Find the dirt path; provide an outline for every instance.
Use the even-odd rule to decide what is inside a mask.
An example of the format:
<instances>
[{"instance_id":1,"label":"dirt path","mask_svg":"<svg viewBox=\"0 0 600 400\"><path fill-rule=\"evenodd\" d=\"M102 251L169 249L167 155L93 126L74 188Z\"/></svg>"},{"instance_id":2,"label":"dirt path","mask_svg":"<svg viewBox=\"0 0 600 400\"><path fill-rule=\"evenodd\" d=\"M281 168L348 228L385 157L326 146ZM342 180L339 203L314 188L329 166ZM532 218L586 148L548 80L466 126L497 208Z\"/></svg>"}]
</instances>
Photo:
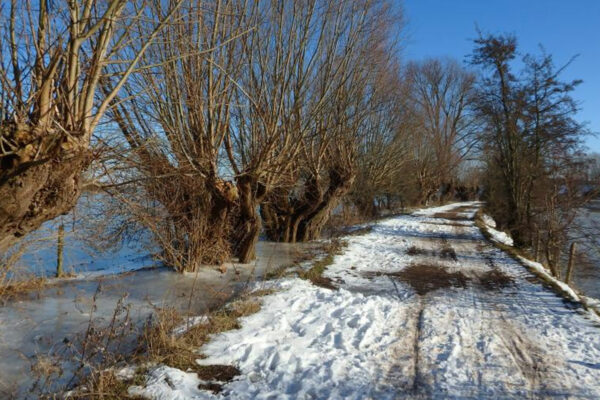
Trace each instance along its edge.
<instances>
[{"instance_id":1,"label":"dirt path","mask_svg":"<svg viewBox=\"0 0 600 400\"><path fill-rule=\"evenodd\" d=\"M261 311L245 319L240 329L220 334L200 350L206 357L198 363L234 365L242 374L223 387L222 397L233 399L266 398L289 399L537 399L541 398L600 399L600 327L598 318L587 313L576 304L567 302L545 287L521 265L486 241L473 221L476 202L427 210L378 222L369 233L347 238L348 246L325 271L325 276L338 286L337 290L317 287L302 279L289 277L273 283L279 291L265 298ZM194 373L161 366L153 371L144 387L136 387L134 393L155 399L214 398L198 389L200 382ZM167 382L180 382L174 387Z\"/></svg>"},{"instance_id":2,"label":"dirt path","mask_svg":"<svg viewBox=\"0 0 600 400\"><path fill-rule=\"evenodd\" d=\"M383 276L394 282L394 291L389 293L410 306L404 323L398 333L401 338L394 351L394 357L385 379L399 388L398 398L549 398L596 398L600 392L600 381L581 385L581 377L587 374L599 376L600 360L589 353L598 354L600 334L597 323L574 304L566 302L544 287L522 267L485 240L472 222L476 207L467 206L422 217L394 231L380 226L381 231L394 236L409 257L405 266L386 265L375 271L362 274L371 280L369 287L379 286L376 292L382 296L385 285L379 285ZM592 344L578 343L576 337L596 335ZM347 286L349 290L369 292L355 283Z\"/></svg>"}]
</instances>

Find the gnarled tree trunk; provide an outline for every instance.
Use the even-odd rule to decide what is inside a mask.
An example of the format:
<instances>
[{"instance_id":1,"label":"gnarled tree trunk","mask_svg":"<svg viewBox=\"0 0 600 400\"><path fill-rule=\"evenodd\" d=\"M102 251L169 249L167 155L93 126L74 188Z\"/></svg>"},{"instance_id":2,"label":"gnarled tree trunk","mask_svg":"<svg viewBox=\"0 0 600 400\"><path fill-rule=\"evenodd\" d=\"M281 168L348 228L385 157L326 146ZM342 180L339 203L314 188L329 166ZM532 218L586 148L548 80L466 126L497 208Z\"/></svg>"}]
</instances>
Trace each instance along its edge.
<instances>
[{"instance_id":1,"label":"gnarled tree trunk","mask_svg":"<svg viewBox=\"0 0 600 400\"><path fill-rule=\"evenodd\" d=\"M330 212L336 207L343 196L349 192L355 178L355 174L353 170L349 169L334 167L329 171L329 186L320 203L318 203L311 213L305 217L301 223L296 237L297 241L304 242L317 239L321 234L322 229L329 218Z\"/></svg>"},{"instance_id":2,"label":"gnarled tree trunk","mask_svg":"<svg viewBox=\"0 0 600 400\"><path fill-rule=\"evenodd\" d=\"M129 0L114 0L109 2L79 1L48 1L14 0L5 6L8 11L8 23L0 24L0 50L4 56L0 67L0 78L2 82L2 120L0 126L0 253L10 247L21 237L38 228L45 222L70 211L78 200L81 190L81 175L91 162L90 138L112 100L119 91L156 35L183 1L179 0L169 6L156 24L147 24L151 31L141 37L132 28L132 18L121 18ZM98 83L106 77L106 65L112 65L111 75L117 77L101 101L97 101ZM140 42L135 50L127 53L127 60L117 60L123 42L136 43ZM136 7L146 7L145 2L136 2ZM6 62L5 54L10 54L10 61Z\"/></svg>"},{"instance_id":3,"label":"gnarled tree trunk","mask_svg":"<svg viewBox=\"0 0 600 400\"><path fill-rule=\"evenodd\" d=\"M78 200L81 190L81 174L89 164L91 158L89 150L73 150L74 139L58 135L35 135L32 130L24 129L9 131L5 127L1 127L5 138L13 138L15 143L20 143L20 151L13 155L0 157L0 252L4 252L17 242L19 238L37 229L45 222L70 211Z\"/></svg>"},{"instance_id":4,"label":"gnarled tree trunk","mask_svg":"<svg viewBox=\"0 0 600 400\"><path fill-rule=\"evenodd\" d=\"M353 170L337 167L332 167L329 172L329 178L325 191L322 182L313 177L306 181L301 196L286 204L287 198L283 196L269 198L269 202L261 205L261 213L265 218L266 230L270 239L285 242L305 242L319 238L323 227L329 219L330 212L336 207L343 196L348 193L355 179L355 174ZM284 206L278 206L277 200L283 202Z\"/></svg>"},{"instance_id":5,"label":"gnarled tree trunk","mask_svg":"<svg viewBox=\"0 0 600 400\"><path fill-rule=\"evenodd\" d=\"M266 193L266 187L251 176L246 175L242 175L237 178L237 186L239 194L239 213L236 217L237 223L235 226L232 238L234 250L234 254L238 257L240 263L247 263L256 258L256 245L258 241L261 227L261 221L260 216L257 210Z\"/></svg>"}]
</instances>

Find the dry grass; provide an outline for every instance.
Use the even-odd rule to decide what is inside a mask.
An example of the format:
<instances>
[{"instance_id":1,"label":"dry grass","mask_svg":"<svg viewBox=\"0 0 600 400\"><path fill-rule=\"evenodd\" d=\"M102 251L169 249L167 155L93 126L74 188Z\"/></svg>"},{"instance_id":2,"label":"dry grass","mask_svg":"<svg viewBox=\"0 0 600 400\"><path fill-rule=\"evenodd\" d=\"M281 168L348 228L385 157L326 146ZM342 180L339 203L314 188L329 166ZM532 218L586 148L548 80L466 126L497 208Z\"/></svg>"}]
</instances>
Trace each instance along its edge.
<instances>
[{"instance_id":1,"label":"dry grass","mask_svg":"<svg viewBox=\"0 0 600 400\"><path fill-rule=\"evenodd\" d=\"M280 279L284 277L289 274L289 270L297 265L296 263L292 264L289 264L280 266L276 268L272 269L265 273L264 278L264 280L271 280Z\"/></svg>"},{"instance_id":2,"label":"dry grass","mask_svg":"<svg viewBox=\"0 0 600 400\"><path fill-rule=\"evenodd\" d=\"M430 292L451 287L466 288L467 284L470 280L469 278L460 272L449 272L444 265L419 264L413 264L399 272L385 273L380 272L367 274L367 276L371 275L378 276L387 276L392 279L396 279L411 286L417 294L424 295Z\"/></svg>"},{"instance_id":3,"label":"dry grass","mask_svg":"<svg viewBox=\"0 0 600 400\"><path fill-rule=\"evenodd\" d=\"M441 250L439 254L440 258L445 259L450 259L454 261L457 261L458 259L457 255L455 251L452 247L447 244L441 249Z\"/></svg>"},{"instance_id":4,"label":"dry grass","mask_svg":"<svg viewBox=\"0 0 600 400\"><path fill-rule=\"evenodd\" d=\"M48 233L44 232L25 237L3 254L0 254L0 301L11 299L19 295L41 290L50 282L44 277L38 276L31 270L31 266L24 263L23 258L24 254L34 255L50 248L56 243L57 235L53 233ZM65 273L62 277L67 277L72 276L72 274Z\"/></svg>"},{"instance_id":5,"label":"dry grass","mask_svg":"<svg viewBox=\"0 0 600 400\"><path fill-rule=\"evenodd\" d=\"M326 253L325 256L314 262L310 269L298 272L299 277L310 281L315 285L329 289L335 290L337 289L329 278L324 277L323 274L327 267L332 264L336 255L342 254L343 250L347 245L347 242L339 239L333 239L325 249Z\"/></svg>"},{"instance_id":6,"label":"dry grass","mask_svg":"<svg viewBox=\"0 0 600 400\"><path fill-rule=\"evenodd\" d=\"M163 364L186 371L196 372L199 378L211 382L201 387L216 393L221 390L221 385L213 382L228 382L241 372L233 366L221 365L200 365L195 362L204 356L198 350L210 340L211 335L241 327L238 319L258 312L262 306L258 297L273 293L268 289L263 289L249 294L209 314L207 322L188 327L184 332L177 334L176 329L185 326L185 319L179 312L170 308L156 309L153 317L148 320L138 340L139 346L126 362L130 365L149 366ZM131 385L144 385L148 370L147 366L138 368L132 378L124 379L116 376L113 368L104 365L95 368L79 382L78 389L67 398L74 399L126 399L137 398L129 395L127 391Z\"/></svg>"},{"instance_id":7,"label":"dry grass","mask_svg":"<svg viewBox=\"0 0 600 400\"><path fill-rule=\"evenodd\" d=\"M90 379L85 384L85 388L77 392L73 392L69 396L65 396L66 399L96 399L109 400L132 399L143 399L142 397L129 395L128 388L133 385L140 385L144 383L145 379L146 369L140 369L136 371L133 378L129 379L125 379L118 377L112 369L98 371L90 375Z\"/></svg>"},{"instance_id":8,"label":"dry grass","mask_svg":"<svg viewBox=\"0 0 600 400\"><path fill-rule=\"evenodd\" d=\"M179 313L172 309L165 309L159 310L156 319L145 329L142 341L147 360L152 363L164 364L184 370L196 370L198 366L195 360L201 357L196 350L209 341L210 335L234 329L240 329L239 318L253 314L259 311L261 306L260 301L253 296L248 296L232 303L208 316L208 322L189 327L183 334L177 336L173 333L176 328L186 323Z\"/></svg>"},{"instance_id":9,"label":"dry grass","mask_svg":"<svg viewBox=\"0 0 600 400\"><path fill-rule=\"evenodd\" d=\"M6 300L14 297L20 294L42 289L46 283L46 279L39 277L27 272L27 268L20 264L21 257L30 247L28 241L18 245L8 253L0 256L0 300Z\"/></svg>"},{"instance_id":10,"label":"dry grass","mask_svg":"<svg viewBox=\"0 0 600 400\"><path fill-rule=\"evenodd\" d=\"M34 291L38 291L42 290L45 286L47 282L46 278L38 277L32 277L25 279L14 280L8 279L3 279L4 277L0 276L0 300L7 300L13 298L18 295Z\"/></svg>"}]
</instances>

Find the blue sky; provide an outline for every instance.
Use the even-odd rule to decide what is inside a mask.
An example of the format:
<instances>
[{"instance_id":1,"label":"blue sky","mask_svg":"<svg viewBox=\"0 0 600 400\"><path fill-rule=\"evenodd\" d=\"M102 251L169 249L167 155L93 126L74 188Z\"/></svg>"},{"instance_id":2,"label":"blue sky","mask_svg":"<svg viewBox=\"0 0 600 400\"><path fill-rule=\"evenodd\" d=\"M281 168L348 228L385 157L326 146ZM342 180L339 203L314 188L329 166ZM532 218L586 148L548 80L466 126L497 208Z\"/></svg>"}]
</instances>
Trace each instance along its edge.
<instances>
[{"instance_id":1,"label":"blue sky","mask_svg":"<svg viewBox=\"0 0 600 400\"><path fill-rule=\"evenodd\" d=\"M564 73L563 80L580 79L584 81L574 93L574 98L581 102L582 111L578 115L579 121L586 121L590 130L600 133L600 0L403 0L404 14L408 24L405 33L408 37L404 44L403 53L406 59L416 60L428 57L449 56L463 61L473 48L472 39L476 37L476 24L483 32L496 33L514 33L517 37L521 53L537 52L540 44L552 55L557 66L562 65L575 55L580 54ZM587 144L591 151L600 153L600 137L587 139Z\"/></svg>"}]
</instances>

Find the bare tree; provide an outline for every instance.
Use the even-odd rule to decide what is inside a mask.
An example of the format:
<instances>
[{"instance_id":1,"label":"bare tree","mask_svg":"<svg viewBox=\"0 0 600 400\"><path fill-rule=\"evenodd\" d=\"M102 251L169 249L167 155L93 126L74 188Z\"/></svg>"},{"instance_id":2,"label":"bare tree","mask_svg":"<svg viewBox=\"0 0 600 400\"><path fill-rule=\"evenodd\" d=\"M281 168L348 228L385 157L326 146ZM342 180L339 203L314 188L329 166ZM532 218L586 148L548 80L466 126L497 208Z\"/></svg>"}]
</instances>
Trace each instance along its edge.
<instances>
[{"instance_id":1,"label":"bare tree","mask_svg":"<svg viewBox=\"0 0 600 400\"><path fill-rule=\"evenodd\" d=\"M163 29L154 45L145 54L143 63L154 66L134 74L126 85L127 98L122 101L115 101L110 114L119 126L131 154L120 161L134 169L135 178L107 187L114 194L119 194L141 222L151 230L162 249L165 261L179 270L193 271L203 264L218 264L230 258L231 249L229 241L231 213L238 199L236 186L224 179L223 144L229 134L236 81L241 67L239 39L253 28L241 22L239 1L218 0L208 4L198 1L189 2L177 11L175 21ZM124 185L133 185L158 204L146 202Z\"/></svg>"},{"instance_id":2,"label":"bare tree","mask_svg":"<svg viewBox=\"0 0 600 400\"><path fill-rule=\"evenodd\" d=\"M558 78L568 64L561 68L555 68L552 57L546 54L537 57L529 55L524 56L524 71L516 76L512 71L512 61L517 55L516 39L511 36L495 36L489 35L476 40L473 63L492 73L483 78L479 85L476 106L485 124L482 135L486 165L488 207L502 226L510 230L517 244L530 245L535 231L543 233L547 259L556 275L559 256L555 253L561 250L566 236L566 229L573 219L575 209L587 202L587 196L582 196L582 182L579 164L582 138L588 131L573 118L579 108L570 94L581 81L563 82Z\"/></svg>"},{"instance_id":3,"label":"bare tree","mask_svg":"<svg viewBox=\"0 0 600 400\"><path fill-rule=\"evenodd\" d=\"M415 141L416 183L421 193L421 203L427 203L433 194L443 189L449 190L456 180L457 170L461 162L475 144L475 120L468 108L475 79L474 75L461 68L457 62L449 59L430 59L423 62L408 64L406 74L410 87L409 94L415 119L419 121L415 131Z\"/></svg>"},{"instance_id":4,"label":"bare tree","mask_svg":"<svg viewBox=\"0 0 600 400\"><path fill-rule=\"evenodd\" d=\"M350 195L352 201L362 216L373 217L377 215L379 203L386 201L389 209L391 197L398 197L400 190L400 184L405 178L406 168L411 160L410 137L413 133L408 104L409 99L407 92L408 86L402 76L399 64L393 60L390 65L386 65L379 80L377 97L372 100L377 103L372 113L366 119L358 147L357 166L357 178Z\"/></svg>"},{"instance_id":5,"label":"bare tree","mask_svg":"<svg viewBox=\"0 0 600 400\"><path fill-rule=\"evenodd\" d=\"M302 115L304 124L309 127L308 134L303 137L298 169L289 186L280 188L265 198L261 206L261 212L267 224L266 232L272 239L292 242L310 240L319 236L320 232L330 213L344 195L349 192L356 177L356 163L357 151L366 118L373 109L374 104L371 100L377 90L375 77L380 69L377 64L385 59L384 54L390 50L390 25L395 16L390 10L386 2L327 2L323 22L323 30L320 34L323 38L326 51L313 82L311 92L317 95L318 103L324 105L313 113Z\"/></svg>"},{"instance_id":6,"label":"bare tree","mask_svg":"<svg viewBox=\"0 0 600 400\"><path fill-rule=\"evenodd\" d=\"M182 1L175 1L164 7L157 19L148 20L153 29L147 35L137 36L131 28L136 21L147 19L145 1L116 0L108 2L84 1L11 0L9 4L2 2L0 37L0 83L2 87L0 125L0 251L10 246L20 237L37 228L44 222L69 211L78 199L81 191L81 174L92 158L90 147L91 136L106 111L152 41ZM103 99L97 101L98 87L105 77L108 65L116 78ZM137 50L128 60L117 57L125 43L139 42Z\"/></svg>"}]
</instances>

